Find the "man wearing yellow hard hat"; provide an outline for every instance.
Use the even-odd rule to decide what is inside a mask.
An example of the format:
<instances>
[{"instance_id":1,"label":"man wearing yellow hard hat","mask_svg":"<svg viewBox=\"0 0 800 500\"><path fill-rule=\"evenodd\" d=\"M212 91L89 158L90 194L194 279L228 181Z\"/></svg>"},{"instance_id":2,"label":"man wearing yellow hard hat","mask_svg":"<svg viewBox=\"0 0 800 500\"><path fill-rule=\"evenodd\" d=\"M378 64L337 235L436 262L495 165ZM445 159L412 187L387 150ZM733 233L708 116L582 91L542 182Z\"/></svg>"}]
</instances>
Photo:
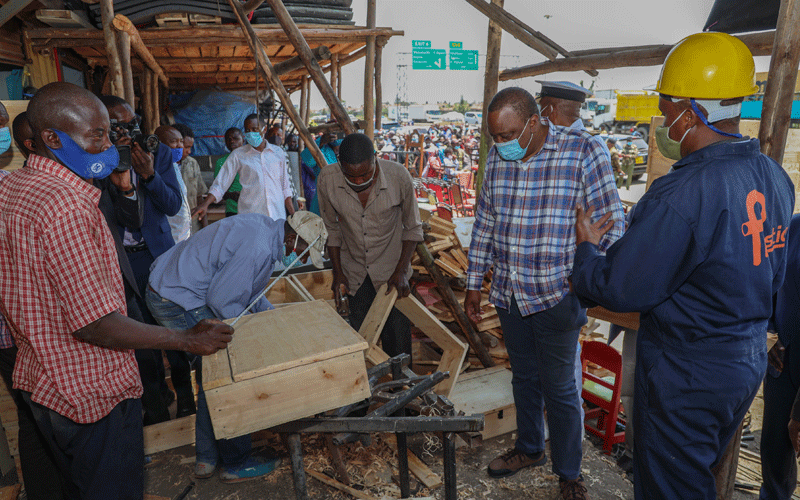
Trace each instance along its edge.
<instances>
[{"instance_id":1,"label":"man wearing yellow hard hat","mask_svg":"<svg viewBox=\"0 0 800 500\"><path fill-rule=\"evenodd\" d=\"M767 366L765 333L772 310L772 298L783 281L786 264L786 233L794 206L794 190L789 177L777 163L760 152L759 141L738 134L742 98L756 92L753 57L747 47L735 37L720 33L698 33L681 40L667 55L656 90L660 93L659 107L666 120L655 132L660 152L675 161L671 173L655 180L635 208L627 231L603 256L596 244L609 228L608 215L591 224L592 207L578 207L577 246L572 282L578 295L612 310L641 312L635 375L635 406L632 413L636 431L634 486L636 499L716 499L713 471L754 398Z\"/></svg>"}]
</instances>

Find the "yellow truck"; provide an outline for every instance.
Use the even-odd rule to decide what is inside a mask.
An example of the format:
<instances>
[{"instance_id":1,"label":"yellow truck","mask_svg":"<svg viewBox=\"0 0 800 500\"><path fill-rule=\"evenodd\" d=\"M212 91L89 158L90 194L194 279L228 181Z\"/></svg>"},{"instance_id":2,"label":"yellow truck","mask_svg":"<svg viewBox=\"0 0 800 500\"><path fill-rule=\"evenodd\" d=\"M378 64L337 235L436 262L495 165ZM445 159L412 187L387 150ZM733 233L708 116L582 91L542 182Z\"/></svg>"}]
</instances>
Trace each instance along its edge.
<instances>
[{"instance_id":1,"label":"yellow truck","mask_svg":"<svg viewBox=\"0 0 800 500\"><path fill-rule=\"evenodd\" d=\"M593 120L589 121L589 125L604 132L619 134L632 134L637 131L646 143L649 137L649 129L652 116L662 115L658 108L659 94L643 91L616 91L616 98L607 113L596 115Z\"/></svg>"}]
</instances>

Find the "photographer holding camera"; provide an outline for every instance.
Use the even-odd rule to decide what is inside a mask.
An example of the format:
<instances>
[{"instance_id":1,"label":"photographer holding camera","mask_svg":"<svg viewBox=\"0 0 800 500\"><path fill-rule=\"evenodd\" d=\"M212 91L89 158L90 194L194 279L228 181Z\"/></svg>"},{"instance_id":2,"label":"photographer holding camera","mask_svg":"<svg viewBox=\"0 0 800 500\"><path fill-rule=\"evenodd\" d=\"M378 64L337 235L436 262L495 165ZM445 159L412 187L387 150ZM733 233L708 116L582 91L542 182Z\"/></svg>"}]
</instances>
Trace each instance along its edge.
<instances>
[{"instance_id":1,"label":"photographer holding camera","mask_svg":"<svg viewBox=\"0 0 800 500\"><path fill-rule=\"evenodd\" d=\"M119 230L122 237L128 259L133 270L141 297L145 296L150 267L156 258L175 245L167 217L175 215L181 209L182 197L175 169L172 164L172 151L152 136L143 136L138 125L138 119L129 103L117 96L100 96L101 100L106 107L112 124L109 136L120 155L120 167L132 169L132 187L142 200L144 214L141 228L119 226ZM161 352L154 350L136 350L136 356L144 389L142 401L145 412L144 425L161 422L169 419L168 406L174 396L168 389L164 381L164 371ZM156 324L143 301L139 306L146 323Z\"/></svg>"}]
</instances>

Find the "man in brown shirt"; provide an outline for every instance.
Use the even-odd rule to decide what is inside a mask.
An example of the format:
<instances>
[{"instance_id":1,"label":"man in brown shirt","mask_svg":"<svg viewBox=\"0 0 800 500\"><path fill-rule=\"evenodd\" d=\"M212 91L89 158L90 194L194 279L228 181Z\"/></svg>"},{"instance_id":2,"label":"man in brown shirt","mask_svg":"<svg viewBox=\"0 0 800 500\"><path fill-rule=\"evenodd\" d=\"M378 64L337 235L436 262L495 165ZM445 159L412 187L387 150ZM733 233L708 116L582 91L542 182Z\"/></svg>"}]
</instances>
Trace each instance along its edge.
<instances>
[{"instance_id":1,"label":"man in brown shirt","mask_svg":"<svg viewBox=\"0 0 800 500\"><path fill-rule=\"evenodd\" d=\"M339 163L324 167L318 178L318 192L321 214L328 232L328 249L333 268L333 290L342 285L349 295L352 328L359 329L381 285L388 282L389 290L395 287L402 298L410 293L408 279L411 274L410 260L417 243L423 241L423 232L411 176L401 164L386 160L378 160L371 140L365 134L347 135L339 147ZM392 309L381 334L383 350L390 356L405 353L411 354L410 321L396 309Z\"/></svg>"}]
</instances>

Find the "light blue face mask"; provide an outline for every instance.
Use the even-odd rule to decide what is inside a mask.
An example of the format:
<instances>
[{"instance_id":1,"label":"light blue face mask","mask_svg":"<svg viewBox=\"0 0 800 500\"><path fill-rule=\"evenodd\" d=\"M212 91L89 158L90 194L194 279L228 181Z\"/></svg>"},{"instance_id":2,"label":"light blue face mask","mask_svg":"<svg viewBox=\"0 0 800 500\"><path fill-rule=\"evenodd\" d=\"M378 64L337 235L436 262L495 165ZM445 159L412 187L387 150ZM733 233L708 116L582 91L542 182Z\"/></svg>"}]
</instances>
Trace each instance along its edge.
<instances>
[{"instance_id":1,"label":"light blue face mask","mask_svg":"<svg viewBox=\"0 0 800 500\"><path fill-rule=\"evenodd\" d=\"M524 148L519 144L519 140L527 127L532 115L526 122L519 136L513 140L502 143L496 143L495 146L498 153L505 161L514 161L521 160L525 155L527 149L532 141L533 136L531 133L531 137L528 143Z\"/></svg>"},{"instance_id":2,"label":"light blue face mask","mask_svg":"<svg viewBox=\"0 0 800 500\"><path fill-rule=\"evenodd\" d=\"M294 268L302 265L302 261L299 260L296 251L297 239L299 238L295 235L294 245L292 251L289 255L283 255L282 262L285 268L290 268L294 263ZM295 265L295 260L298 262Z\"/></svg>"},{"instance_id":3,"label":"light blue face mask","mask_svg":"<svg viewBox=\"0 0 800 500\"><path fill-rule=\"evenodd\" d=\"M262 135L258 132L245 132L245 139L248 144L255 148L259 147L262 143L264 139Z\"/></svg>"},{"instance_id":4,"label":"light blue face mask","mask_svg":"<svg viewBox=\"0 0 800 500\"><path fill-rule=\"evenodd\" d=\"M10 147L12 138L10 131L8 127L0 128L0 154L5 153Z\"/></svg>"}]
</instances>

